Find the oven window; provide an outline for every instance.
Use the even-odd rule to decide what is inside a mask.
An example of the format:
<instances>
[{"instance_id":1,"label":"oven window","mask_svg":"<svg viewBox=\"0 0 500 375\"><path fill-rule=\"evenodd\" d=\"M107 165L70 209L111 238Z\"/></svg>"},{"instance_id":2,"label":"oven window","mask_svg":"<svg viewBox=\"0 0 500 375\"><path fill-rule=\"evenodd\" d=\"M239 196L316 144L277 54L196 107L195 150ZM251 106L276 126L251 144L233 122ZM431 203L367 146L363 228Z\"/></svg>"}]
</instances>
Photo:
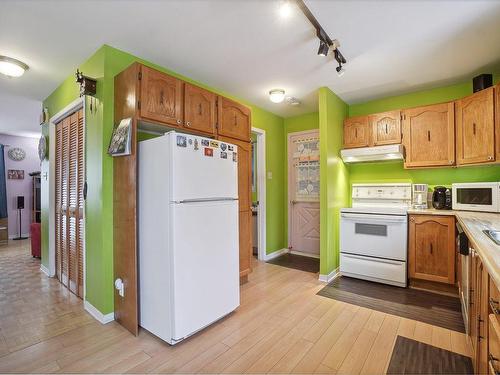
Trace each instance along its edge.
<instances>
[{"instance_id":1,"label":"oven window","mask_svg":"<svg viewBox=\"0 0 500 375\"><path fill-rule=\"evenodd\" d=\"M355 223L355 233L358 234L374 235L379 236L387 236L387 225L373 224L359 223Z\"/></svg>"},{"instance_id":2,"label":"oven window","mask_svg":"<svg viewBox=\"0 0 500 375\"><path fill-rule=\"evenodd\" d=\"M457 188L457 202L463 204L486 205L492 205L492 199L493 189L489 188Z\"/></svg>"}]
</instances>

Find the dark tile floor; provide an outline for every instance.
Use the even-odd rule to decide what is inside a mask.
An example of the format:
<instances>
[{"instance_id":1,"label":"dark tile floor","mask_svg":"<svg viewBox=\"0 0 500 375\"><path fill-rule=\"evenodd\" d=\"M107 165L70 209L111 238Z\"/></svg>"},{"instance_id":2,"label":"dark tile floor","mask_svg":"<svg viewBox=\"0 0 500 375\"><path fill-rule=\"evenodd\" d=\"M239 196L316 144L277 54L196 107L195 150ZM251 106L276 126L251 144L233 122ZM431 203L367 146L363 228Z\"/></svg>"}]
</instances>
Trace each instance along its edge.
<instances>
[{"instance_id":1,"label":"dark tile floor","mask_svg":"<svg viewBox=\"0 0 500 375\"><path fill-rule=\"evenodd\" d=\"M287 253L268 261L268 263L285 267L305 271L315 273L319 273L319 259L310 257Z\"/></svg>"}]
</instances>

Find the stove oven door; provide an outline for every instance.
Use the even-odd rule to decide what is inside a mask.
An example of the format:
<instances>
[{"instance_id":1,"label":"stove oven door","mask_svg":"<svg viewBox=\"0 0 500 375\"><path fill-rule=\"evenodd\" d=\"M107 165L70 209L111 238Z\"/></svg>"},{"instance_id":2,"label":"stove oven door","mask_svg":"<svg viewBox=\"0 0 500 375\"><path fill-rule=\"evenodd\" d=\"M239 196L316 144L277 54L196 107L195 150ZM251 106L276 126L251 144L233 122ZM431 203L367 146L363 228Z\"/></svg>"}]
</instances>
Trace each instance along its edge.
<instances>
[{"instance_id":1,"label":"stove oven door","mask_svg":"<svg viewBox=\"0 0 500 375\"><path fill-rule=\"evenodd\" d=\"M341 212L340 235L340 249L341 253L403 261L407 259L407 215L393 215Z\"/></svg>"}]
</instances>

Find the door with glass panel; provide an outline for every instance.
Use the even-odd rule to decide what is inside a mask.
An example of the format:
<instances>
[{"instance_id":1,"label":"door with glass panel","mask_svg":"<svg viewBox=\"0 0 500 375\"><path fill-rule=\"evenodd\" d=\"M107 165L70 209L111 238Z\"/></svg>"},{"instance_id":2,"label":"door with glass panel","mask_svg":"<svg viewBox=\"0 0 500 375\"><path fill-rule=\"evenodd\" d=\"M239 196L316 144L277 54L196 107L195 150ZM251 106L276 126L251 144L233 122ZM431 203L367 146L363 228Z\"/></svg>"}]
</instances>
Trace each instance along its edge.
<instances>
[{"instance_id":1,"label":"door with glass panel","mask_svg":"<svg viewBox=\"0 0 500 375\"><path fill-rule=\"evenodd\" d=\"M319 145L319 132L316 130L302 132L290 133L288 137L288 187L289 209L289 247L292 251L306 255L319 256L320 242L320 213L319 198L320 176Z\"/></svg>"},{"instance_id":2,"label":"door with glass panel","mask_svg":"<svg viewBox=\"0 0 500 375\"><path fill-rule=\"evenodd\" d=\"M84 219L84 187L85 179L84 148L84 125L83 108L61 120L56 124L55 155L55 220L56 275L59 281L80 298L83 298L84 284L83 273Z\"/></svg>"}]
</instances>

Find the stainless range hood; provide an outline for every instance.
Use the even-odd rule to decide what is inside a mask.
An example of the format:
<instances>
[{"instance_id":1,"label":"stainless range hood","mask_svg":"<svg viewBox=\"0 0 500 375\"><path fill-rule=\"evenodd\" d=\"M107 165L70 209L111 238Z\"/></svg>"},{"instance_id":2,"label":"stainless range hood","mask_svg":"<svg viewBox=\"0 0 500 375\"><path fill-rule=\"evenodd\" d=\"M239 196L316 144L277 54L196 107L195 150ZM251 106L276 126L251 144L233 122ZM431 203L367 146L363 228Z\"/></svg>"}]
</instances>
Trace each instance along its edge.
<instances>
[{"instance_id":1,"label":"stainless range hood","mask_svg":"<svg viewBox=\"0 0 500 375\"><path fill-rule=\"evenodd\" d=\"M341 157L345 163L368 162L375 161L404 160L404 147L400 144L395 145L378 146L361 148L345 149L341 150Z\"/></svg>"}]
</instances>

